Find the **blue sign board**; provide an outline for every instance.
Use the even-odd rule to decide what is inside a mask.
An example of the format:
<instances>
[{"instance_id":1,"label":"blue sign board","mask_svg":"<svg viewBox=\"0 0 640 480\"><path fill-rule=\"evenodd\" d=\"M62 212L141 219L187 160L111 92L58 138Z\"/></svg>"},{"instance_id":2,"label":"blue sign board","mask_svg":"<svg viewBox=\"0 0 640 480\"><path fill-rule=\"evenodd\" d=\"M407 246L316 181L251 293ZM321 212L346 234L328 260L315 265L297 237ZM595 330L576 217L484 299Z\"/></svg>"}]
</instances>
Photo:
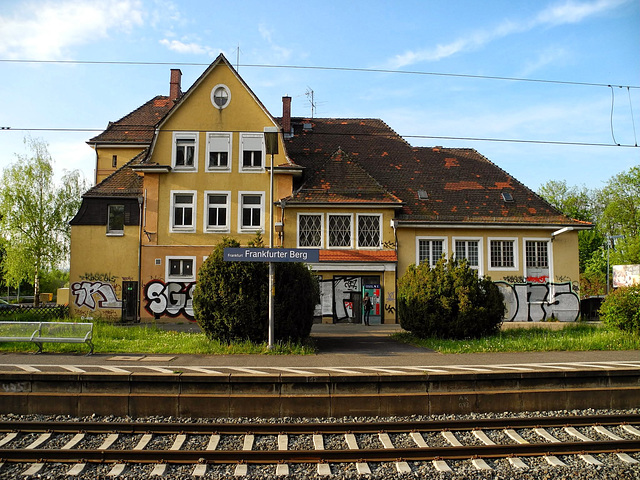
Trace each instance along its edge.
<instances>
[{"instance_id":1,"label":"blue sign board","mask_svg":"<svg viewBox=\"0 0 640 480\"><path fill-rule=\"evenodd\" d=\"M315 263L319 262L319 249L297 249L275 248L224 248L223 257L224 261L264 262L292 262Z\"/></svg>"}]
</instances>

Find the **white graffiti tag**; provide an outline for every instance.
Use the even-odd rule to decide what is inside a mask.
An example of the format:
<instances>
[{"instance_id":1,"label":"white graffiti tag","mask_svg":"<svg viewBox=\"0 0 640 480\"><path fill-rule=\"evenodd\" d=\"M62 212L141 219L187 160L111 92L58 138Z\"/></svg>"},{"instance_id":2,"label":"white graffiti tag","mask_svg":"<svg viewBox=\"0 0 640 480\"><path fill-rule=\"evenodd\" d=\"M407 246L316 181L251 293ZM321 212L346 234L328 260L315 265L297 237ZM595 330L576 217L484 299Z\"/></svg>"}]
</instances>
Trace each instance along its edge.
<instances>
[{"instance_id":1,"label":"white graffiti tag","mask_svg":"<svg viewBox=\"0 0 640 480\"><path fill-rule=\"evenodd\" d=\"M77 307L86 307L93 310L97 308L106 309L112 309L121 308L121 301L118 300L111 284L99 281L96 282L84 281L71 284L71 291L74 296L74 302ZM96 298L98 301L96 305Z\"/></svg>"},{"instance_id":2,"label":"white graffiti tag","mask_svg":"<svg viewBox=\"0 0 640 480\"><path fill-rule=\"evenodd\" d=\"M166 284L158 280L154 280L147 284L145 290L145 297L147 304L145 307L147 311L155 316L159 316L166 315L170 317L176 317L182 314L189 319L193 319L193 294L195 287L195 282L187 283L170 282Z\"/></svg>"},{"instance_id":3,"label":"white graffiti tag","mask_svg":"<svg viewBox=\"0 0 640 480\"><path fill-rule=\"evenodd\" d=\"M544 284L528 283L511 284L504 282L495 282L504 296L504 300L507 310L504 321L513 322L545 321L553 318L560 321L576 321L580 311L580 301L578 296L573 290L571 282L561 283L548 283Z\"/></svg>"}]
</instances>

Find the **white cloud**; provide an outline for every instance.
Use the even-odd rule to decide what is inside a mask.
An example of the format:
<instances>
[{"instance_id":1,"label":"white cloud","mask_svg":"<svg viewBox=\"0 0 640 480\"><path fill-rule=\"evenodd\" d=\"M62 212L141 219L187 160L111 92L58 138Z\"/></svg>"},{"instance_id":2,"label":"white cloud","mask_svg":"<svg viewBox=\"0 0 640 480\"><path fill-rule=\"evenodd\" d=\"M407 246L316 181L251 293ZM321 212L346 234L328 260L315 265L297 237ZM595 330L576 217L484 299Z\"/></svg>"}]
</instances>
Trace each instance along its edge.
<instances>
[{"instance_id":1,"label":"white cloud","mask_svg":"<svg viewBox=\"0 0 640 480\"><path fill-rule=\"evenodd\" d=\"M276 43L273 39L273 30L268 29L264 24L260 24L258 27L259 32L261 36L267 43L274 53L278 61L281 61L290 58L291 54L291 50L281 46Z\"/></svg>"},{"instance_id":2,"label":"white cloud","mask_svg":"<svg viewBox=\"0 0 640 480\"><path fill-rule=\"evenodd\" d=\"M94 42L98 39L108 37L111 31L129 31L143 24L143 9L139 0L102 0L98 2L89 2L77 0L69 0L57 2L32 2L22 3L18 9L11 13L0 14L0 54L6 58L21 59L56 60L65 58L73 47Z\"/></svg>"},{"instance_id":3,"label":"white cloud","mask_svg":"<svg viewBox=\"0 0 640 480\"><path fill-rule=\"evenodd\" d=\"M164 46L170 50L182 54L193 54L197 55L202 54L206 54L210 56L214 56L214 51L210 48L193 42L189 43L185 43L178 40L174 40L162 39L159 43Z\"/></svg>"},{"instance_id":4,"label":"white cloud","mask_svg":"<svg viewBox=\"0 0 640 480\"><path fill-rule=\"evenodd\" d=\"M440 44L436 46L407 52L397 55L388 62L388 68L400 68L417 63L429 61L437 61L465 51L473 51L493 41L507 36L532 30L541 27L554 27L565 24L580 22L588 18L613 9L630 0L596 0L589 2L579 2L572 0L568 0L561 3L555 4L541 11L531 21L519 21L505 20L492 30L479 30L469 35L457 39L447 44Z\"/></svg>"}]
</instances>

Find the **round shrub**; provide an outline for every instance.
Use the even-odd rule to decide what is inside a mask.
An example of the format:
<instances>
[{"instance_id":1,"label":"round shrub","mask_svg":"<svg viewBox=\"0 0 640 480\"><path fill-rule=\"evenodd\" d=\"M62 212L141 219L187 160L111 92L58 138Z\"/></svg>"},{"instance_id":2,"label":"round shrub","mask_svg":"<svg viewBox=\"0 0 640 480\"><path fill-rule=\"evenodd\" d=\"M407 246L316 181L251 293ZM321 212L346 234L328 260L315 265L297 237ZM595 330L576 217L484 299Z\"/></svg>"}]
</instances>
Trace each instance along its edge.
<instances>
[{"instance_id":1,"label":"round shrub","mask_svg":"<svg viewBox=\"0 0 640 480\"><path fill-rule=\"evenodd\" d=\"M268 286L268 264L260 262L224 262L223 253L225 247L237 248L241 246L236 240L225 238L214 250L200 268L193 298L194 317L208 338L226 342L248 340L255 343L265 342L268 338L269 297ZM298 342L309 336L313 323L314 310L319 298L317 281L309 269L302 263L275 263L275 278L274 333L276 342L294 341ZM252 247L263 246L260 237L253 242Z\"/></svg>"},{"instance_id":2,"label":"round shrub","mask_svg":"<svg viewBox=\"0 0 640 480\"><path fill-rule=\"evenodd\" d=\"M505 311L503 296L496 285L487 277L479 278L477 272L469 267L466 261L442 258L432 269L426 262L417 266L411 265L398 283L398 311L402 328L421 338L431 337L456 339L475 338L493 334L499 331Z\"/></svg>"},{"instance_id":3,"label":"round shrub","mask_svg":"<svg viewBox=\"0 0 640 480\"><path fill-rule=\"evenodd\" d=\"M608 295L599 310L600 318L605 325L611 326L627 332L634 333L640 336L640 285L618 288Z\"/></svg>"},{"instance_id":4,"label":"round shrub","mask_svg":"<svg viewBox=\"0 0 640 480\"><path fill-rule=\"evenodd\" d=\"M200 268L193 298L194 317L208 338L228 343L237 340L248 340L259 343L265 340L268 321L267 307L268 301L266 284L268 272L268 264L253 262L224 262L223 253L225 247L237 248L241 245L235 240L226 237L214 249Z\"/></svg>"}]
</instances>

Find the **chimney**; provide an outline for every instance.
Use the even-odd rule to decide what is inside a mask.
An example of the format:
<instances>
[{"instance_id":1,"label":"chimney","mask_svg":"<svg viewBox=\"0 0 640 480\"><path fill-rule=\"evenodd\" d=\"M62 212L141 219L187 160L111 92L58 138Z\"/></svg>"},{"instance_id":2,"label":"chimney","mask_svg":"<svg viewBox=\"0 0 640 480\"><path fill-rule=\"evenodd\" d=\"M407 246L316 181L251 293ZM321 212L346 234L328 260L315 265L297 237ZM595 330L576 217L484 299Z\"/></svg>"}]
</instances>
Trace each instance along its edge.
<instances>
[{"instance_id":1,"label":"chimney","mask_svg":"<svg viewBox=\"0 0 640 480\"><path fill-rule=\"evenodd\" d=\"M180 69L171 69L170 86L170 92L169 99L174 103L180 98L181 94L181 77L182 73Z\"/></svg>"},{"instance_id":2,"label":"chimney","mask_svg":"<svg viewBox=\"0 0 640 480\"><path fill-rule=\"evenodd\" d=\"M282 128L285 138L291 138L292 134L291 125L291 100L292 100L290 96L283 96L282 99L283 105L282 124Z\"/></svg>"}]
</instances>

